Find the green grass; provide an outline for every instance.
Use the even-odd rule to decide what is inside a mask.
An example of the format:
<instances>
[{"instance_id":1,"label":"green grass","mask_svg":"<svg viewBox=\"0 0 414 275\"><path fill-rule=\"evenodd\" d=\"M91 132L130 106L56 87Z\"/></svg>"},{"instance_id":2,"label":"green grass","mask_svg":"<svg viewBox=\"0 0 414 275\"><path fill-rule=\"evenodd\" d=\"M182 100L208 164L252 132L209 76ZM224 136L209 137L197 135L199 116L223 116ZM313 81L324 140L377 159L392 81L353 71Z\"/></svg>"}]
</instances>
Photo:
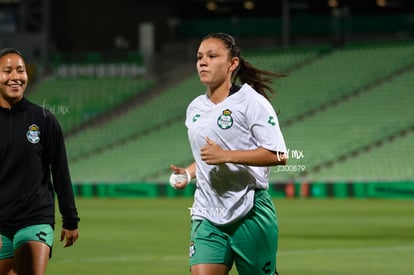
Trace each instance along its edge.
<instances>
[{"instance_id":1,"label":"green grass","mask_svg":"<svg viewBox=\"0 0 414 275\"><path fill-rule=\"evenodd\" d=\"M280 231L279 236L278 269L281 275L370 274L394 274L403 275L414 274L414 202L410 200L383 199L274 199L278 210ZM60 228L60 218L57 222L53 255L48 267L48 274L83 274L116 275L120 274L155 275L167 274L169 275L188 274L189 208L192 202L192 198L160 199L88 199L78 198L77 203L80 216L80 240L72 247L63 249L63 244L59 242ZM230 274L238 274L234 268Z\"/></svg>"}]
</instances>

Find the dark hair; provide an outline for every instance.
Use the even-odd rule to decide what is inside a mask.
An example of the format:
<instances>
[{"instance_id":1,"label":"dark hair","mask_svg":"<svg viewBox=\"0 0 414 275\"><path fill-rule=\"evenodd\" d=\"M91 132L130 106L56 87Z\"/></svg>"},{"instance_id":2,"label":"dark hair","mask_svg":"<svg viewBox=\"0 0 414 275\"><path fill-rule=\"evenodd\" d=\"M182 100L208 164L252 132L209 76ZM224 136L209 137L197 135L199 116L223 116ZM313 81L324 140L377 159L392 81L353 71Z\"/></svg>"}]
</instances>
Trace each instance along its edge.
<instances>
[{"instance_id":1,"label":"dark hair","mask_svg":"<svg viewBox=\"0 0 414 275\"><path fill-rule=\"evenodd\" d=\"M0 57L5 56L3 55L9 54L11 53L16 54L23 58L24 58L22 53L16 49L14 48L2 48L4 49L0 49Z\"/></svg>"},{"instance_id":2,"label":"dark hair","mask_svg":"<svg viewBox=\"0 0 414 275\"><path fill-rule=\"evenodd\" d=\"M274 89L271 86L273 77L277 78L287 76L287 74L271 72L257 68L252 65L243 58L241 57L241 53L240 48L236 39L232 36L228 34L219 32L217 33L212 33L207 35L202 38L202 42L203 41L209 38L215 38L219 39L223 41L227 49L229 49L231 57L238 57L240 61L237 69L233 73L232 77L234 82L238 80L243 83L246 83L253 87L256 91L268 99L269 98L266 92L275 93Z\"/></svg>"}]
</instances>

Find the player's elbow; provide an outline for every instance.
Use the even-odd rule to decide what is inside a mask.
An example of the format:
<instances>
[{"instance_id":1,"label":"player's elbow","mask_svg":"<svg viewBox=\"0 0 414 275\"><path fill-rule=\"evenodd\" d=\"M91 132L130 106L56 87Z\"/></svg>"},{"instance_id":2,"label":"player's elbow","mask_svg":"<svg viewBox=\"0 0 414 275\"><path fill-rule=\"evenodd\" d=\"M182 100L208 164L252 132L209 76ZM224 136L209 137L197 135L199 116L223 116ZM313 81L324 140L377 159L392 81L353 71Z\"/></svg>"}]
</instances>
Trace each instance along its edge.
<instances>
[{"instance_id":1,"label":"player's elbow","mask_svg":"<svg viewBox=\"0 0 414 275\"><path fill-rule=\"evenodd\" d=\"M287 163L287 155L285 153L281 152L276 152L275 160L273 165L286 165Z\"/></svg>"},{"instance_id":2,"label":"player's elbow","mask_svg":"<svg viewBox=\"0 0 414 275\"><path fill-rule=\"evenodd\" d=\"M280 159L276 160L273 164L273 166L282 166L287 164L287 160L285 159Z\"/></svg>"},{"instance_id":3,"label":"player's elbow","mask_svg":"<svg viewBox=\"0 0 414 275\"><path fill-rule=\"evenodd\" d=\"M277 165L286 165L287 163L287 159L285 158L286 159L281 159L278 163Z\"/></svg>"}]
</instances>

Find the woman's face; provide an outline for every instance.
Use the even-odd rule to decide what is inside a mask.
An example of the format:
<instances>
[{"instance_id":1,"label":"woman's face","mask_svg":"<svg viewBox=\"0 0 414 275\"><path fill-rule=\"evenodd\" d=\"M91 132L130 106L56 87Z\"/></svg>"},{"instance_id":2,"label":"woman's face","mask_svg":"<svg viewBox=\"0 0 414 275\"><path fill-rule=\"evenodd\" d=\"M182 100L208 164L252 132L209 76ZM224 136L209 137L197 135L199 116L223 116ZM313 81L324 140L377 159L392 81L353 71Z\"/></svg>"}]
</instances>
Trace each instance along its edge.
<instances>
[{"instance_id":1,"label":"woman's face","mask_svg":"<svg viewBox=\"0 0 414 275\"><path fill-rule=\"evenodd\" d=\"M28 82L28 77L24 60L20 55L13 53L9 53L0 57L0 106L6 108L10 108L14 104L21 100L22 98Z\"/></svg>"},{"instance_id":2,"label":"woman's face","mask_svg":"<svg viewBox=\"0 0 414 275\"><path fill-rule=\"evenodd\" d=\"M197 54L197 69L198 73L201 83L205 84L211 89L219 87L223 82L227 81L231 81L232 73L239 63L237 58L232 59L229 55L229 49L226 48L224 43L222 40L215 38L209 38L201 42ZM235 59L237 62L235 65Z\"/></svg>"}]
</instances>

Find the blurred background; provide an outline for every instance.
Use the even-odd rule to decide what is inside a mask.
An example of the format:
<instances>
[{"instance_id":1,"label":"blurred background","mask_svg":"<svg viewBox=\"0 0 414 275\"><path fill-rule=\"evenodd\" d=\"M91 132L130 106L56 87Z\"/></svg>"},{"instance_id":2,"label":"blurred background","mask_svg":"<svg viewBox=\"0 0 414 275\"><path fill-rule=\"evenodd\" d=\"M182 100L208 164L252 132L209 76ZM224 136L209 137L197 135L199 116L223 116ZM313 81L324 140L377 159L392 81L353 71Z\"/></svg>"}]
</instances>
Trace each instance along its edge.
<instances>
[{"instance_id":1,"label":"blurred background","mask_svg":"<svg viewBox=\"0 0 414 275\"><path fill-rule=\"evenodd\" d=\"M414 1L403 0L156 0L82 1L78 0L0 0L0 47L16 47L26 55L31 82L26 97L57 115L65 134L75 192L82 196L191 196L194 185L180 193L168 186L169 164L186 166L192 159L184 125L185 110L190 101L204 91L196 76L195 63L196 50L202 37L211 32L227 32L238 38L245 58L258 67L290 74L285 78L273 82L278 93L270 100L279 114L280 123L289 151L288 166L272 168L270 193L277 197L414 197L414 114L412 107L414 100Z\"/></svg>"}]
</instances>

